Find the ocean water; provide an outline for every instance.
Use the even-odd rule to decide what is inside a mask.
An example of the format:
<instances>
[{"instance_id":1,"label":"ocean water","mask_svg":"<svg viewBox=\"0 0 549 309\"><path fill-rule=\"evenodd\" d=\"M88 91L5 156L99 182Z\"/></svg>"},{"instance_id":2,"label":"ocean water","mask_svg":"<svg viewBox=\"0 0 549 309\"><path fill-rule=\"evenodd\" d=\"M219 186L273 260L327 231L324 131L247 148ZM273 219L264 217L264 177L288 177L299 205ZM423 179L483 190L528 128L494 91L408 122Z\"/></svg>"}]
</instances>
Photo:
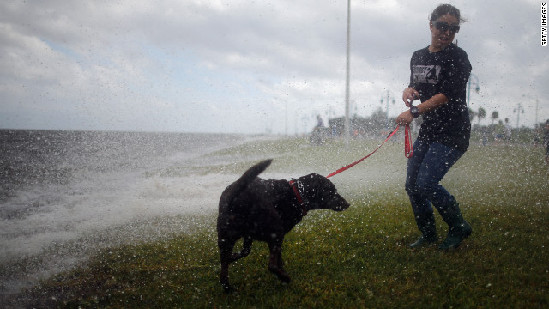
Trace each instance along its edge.
<instances>
[{"instance_id":1,"label":"ocean water","mask_svg":"<svg viewBox=\"0 0 549 309\"><path fill-rule=\"evenodd\" d=\"M152 240L187 231L193 226L180 217L187 214L210 214L216 212L219 195L228 184L235 180L235 175L200 173L199 169L239 159L235 158L203 156L211 152L258 138L238 135L121 132L0 130L0 270L0 295L4 298L14 294L59 271L68 269L81 262L98 248L112 245Z\"/></svg>"},{"instance_id":2,"label":"ocean water","mask_svg":"<svg viewBox=\"0 0 549 309\"><path fill-rule=\"evenodd\" d=\"M12 303L21 291L61 271L68 270L84 262L99 249L112 246L158 240L190 232L206 220L212 220L217 212L219 197L224 188L237 179L241 174L218 173L219 166L246 161L258 161L264 159L243 153L210 155L215 151L244 143L273 137L209 134L72 131L24 131L0 130L0 254L0 308ZM390 151L385 149L385 156L377 156L345 173L331 178L341 194L347 198L368 198L369 193L388 187L397 192L403 192L405 161L399 146L397 164L384 164ZM325 175L347 163L335 154L324 162L310 162L290 173L281 173L267 170L261 177L265 178L288 179L315 172ZM272 153L274 158L281 154Z\"/></svg>"}]
</instances>

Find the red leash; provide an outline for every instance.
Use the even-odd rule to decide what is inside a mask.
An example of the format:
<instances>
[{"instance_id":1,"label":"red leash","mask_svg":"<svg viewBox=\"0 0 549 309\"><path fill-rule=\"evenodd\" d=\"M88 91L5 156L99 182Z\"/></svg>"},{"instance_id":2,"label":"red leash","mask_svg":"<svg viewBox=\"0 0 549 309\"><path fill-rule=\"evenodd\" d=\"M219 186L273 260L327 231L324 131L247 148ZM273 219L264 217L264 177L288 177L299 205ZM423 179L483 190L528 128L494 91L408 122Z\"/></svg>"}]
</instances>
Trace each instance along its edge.
<instances>
[{"instance_id":1,"label":"red leash","mask_svg":"<svg viewBox=\"0 0 549 309\"><path fill-rule=\"evenodd\" d=\"M365 160L373 154L385 144L392 136L396 134L400 127L400 125L397 125L396 129L391 133L388 136L376 149L361 159L356 161L333 172L325 178L329 178L350 168ZM405 125L405 156L410 159L413 155L413 144L412 135L409 131L409 125Z\"/></svg>"},{"instance_id":2,"label":"red leash","mask_svg":"<svg viewBox=\"0 0 549 309\"><path fill-rule=\"evenodd\" d=\"M405 128L405 155L408 159L412 157L413 155L413 139L412 135L410 131L409 125L406 125Z\"/></svg>"}]
</instances>

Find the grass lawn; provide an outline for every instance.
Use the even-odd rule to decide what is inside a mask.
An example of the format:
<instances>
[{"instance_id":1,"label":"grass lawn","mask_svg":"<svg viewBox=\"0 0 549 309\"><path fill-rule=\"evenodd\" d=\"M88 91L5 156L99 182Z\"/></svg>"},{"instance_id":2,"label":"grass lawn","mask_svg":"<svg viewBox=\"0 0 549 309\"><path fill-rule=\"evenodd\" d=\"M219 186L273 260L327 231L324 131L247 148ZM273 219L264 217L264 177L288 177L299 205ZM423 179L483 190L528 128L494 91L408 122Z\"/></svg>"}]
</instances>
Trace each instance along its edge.
<instances>
[{"instance_id":1,"label":"grass lawn","mask_svg":"<svg viewBox=\"0 0 549 309\"><path fill-rule=\"evenodd\" d=\"M252 307L293 308L323 307L328 308L432 307L549 308L549 168L544 165L542 149L519 145L471 146L469 151L448 174L444 183L461 204L464 216L473 226L473 234L456 251L442 252L435 246L418 250L406 247L419 236L403 187L405 162L402 143L399 137L397 142L388 144L366 161L332 179L351 205L348 210L338 213L325 210L312 211L286 236L283 253L286 269L293 281L289 284L280 283L266 268L268 251L265 243L255 242L250 256L231 265L229 275L236 292L224 295L218 281L219 261L215 228L216 214L196 216L197 227L194 233L181 235L169 240L103 249L80 268L58 275L26 293L36 306L58 307L167 308L248 308ZM274 156L275 160L267 172L278 173L317 172L326 174L359 158L375 148L376 143L371 141L353 141L347 146L338 141L321 147L302 146L300 139L284 139L276 141L256 142L212 154L210 158L234 156L239 158L235 164L197 168L197 173L240 173L260 159ZM447 227L437 214L440 241L446 235Z\"/></svg>"}]
</instances>

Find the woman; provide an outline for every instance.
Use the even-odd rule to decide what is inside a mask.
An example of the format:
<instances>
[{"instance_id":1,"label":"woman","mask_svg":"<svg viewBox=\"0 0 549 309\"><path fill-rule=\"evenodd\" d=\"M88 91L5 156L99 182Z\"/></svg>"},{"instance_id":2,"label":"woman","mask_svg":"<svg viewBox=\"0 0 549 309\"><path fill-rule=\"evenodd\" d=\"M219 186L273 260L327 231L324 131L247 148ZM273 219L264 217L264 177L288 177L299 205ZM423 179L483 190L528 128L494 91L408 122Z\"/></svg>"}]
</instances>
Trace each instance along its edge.
<instances>
[{"instance_id":1,"label":"woman","mask_svg":"<svg viewBox=\"0 0 549 309\"><path fill-rule=\"evenodd\" d=\"M408 160L407 171L406 190L412 206L416 222L422 235L411 247L420 247L434 243L437 239L435 220L431 204L435 207L449 227L448 236L438 248L445 250L456 248L472 233L472 228L463 218L458 204L453 196L439 183L450 169L467 150L470 136L470 123L466 101L466 86L472 68L466 52L452 43L460 27L460 10L448 4L441 4L432 13L430 18L431 44L427 47L413 53L410 65L411 71L410 85L403 92L402 99L410 109L400 114L396 120L398 124L409 124L422 114L423 120L418 137L414 144L413 157ZM422 102L416 106L412 106L412 101L418 99Z\"/></svg>"}]
</instances>

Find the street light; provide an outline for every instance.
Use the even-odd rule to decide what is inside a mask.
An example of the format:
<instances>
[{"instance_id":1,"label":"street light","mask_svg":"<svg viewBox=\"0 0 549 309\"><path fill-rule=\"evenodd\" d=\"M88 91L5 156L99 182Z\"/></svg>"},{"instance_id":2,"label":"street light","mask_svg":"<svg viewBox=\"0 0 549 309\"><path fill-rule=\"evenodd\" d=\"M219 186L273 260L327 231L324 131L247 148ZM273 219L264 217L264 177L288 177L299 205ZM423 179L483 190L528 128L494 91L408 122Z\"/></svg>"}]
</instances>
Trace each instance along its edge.
<instances>
[{"instance_id":1,"label":"street light","mask_svg":"<svg viewBox=\"0 0 549 309\"><path fill-rule=\"evenodd\" d=\"M395 98L393 94L388 90L386 92L386 99L387 107L386 114L387 128L389 128L389 104L391 100L394 105L395 103ZM384 100L383 96L382 95L381 102L382 105Z\"/></svg>"},{"instance_id":2,"label":"street light","mask_svg":"<svg viewBox=\"0 0 549 309\"><path fill-rule=\"evenodd\" d=\"M535 96L524 94L522 94L522 97L527 99L532 100L535 98L536 102L535 109L535 122L534 129L538 124L539 126L538 119L539 101L538 97L534 95Z\"/></svg>"},{"instance_id":3,"label":"street light","mask_svg":"<svg viewBox=\"0 0 549 309\"><path fill-rule=\"evenodd\" d=\"M346 77L346 95L345 100L346 104L345 113L345 121L344 125L345 129L345 136L347 143L350 138L350 123L349 119L350 107L350 101L349 103L350 97L350 17L351 19L350 12L351 14L350 5L350 0L348 0L347 3L347 48Z\"/></svg>"},{"instance_id":4,"label":"street light","mask_svg":"<svg viewBox=\"0 0 549 309\"><path fill-rule=\"evenodd\" d=\"M517 122L516 126L518 130L519 127L519 123L520 115L521 112L524 113L524 109L521 103L518 103L517 108L515 108L513 112L516 112L517 114Z\"/></svg>"}]
</instances>

